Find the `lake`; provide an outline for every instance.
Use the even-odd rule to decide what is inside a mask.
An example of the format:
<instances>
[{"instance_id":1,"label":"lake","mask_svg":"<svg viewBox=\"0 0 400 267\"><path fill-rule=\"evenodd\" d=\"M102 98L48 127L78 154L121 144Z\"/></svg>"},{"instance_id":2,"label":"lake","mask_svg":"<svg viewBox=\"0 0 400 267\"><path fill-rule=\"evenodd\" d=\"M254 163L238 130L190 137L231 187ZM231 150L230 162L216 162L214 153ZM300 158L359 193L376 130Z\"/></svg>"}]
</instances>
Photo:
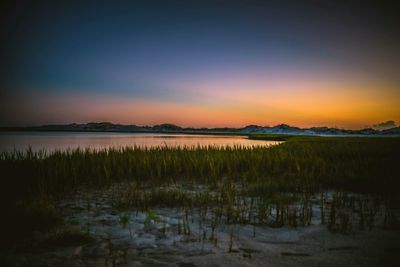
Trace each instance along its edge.
<instances>
[{"instance_id":1,"label":"lake","mask_svg":"<svg viewBox=\"0 0 400 267\"><path fill-rule=\"evenodd\" d=\"M103 149L108 148L135 147L156 147L163 146L174 147L215 146L221 147L230 146L240 146L244 147L265 146L267 147L281 143L277 141L270 141L250 140L245 136L221 135L178 134L137 133L120 133L98 132L0 132L0 151L25 150L30 147L35 151L44 150L50 152L57 150L63 150L79 148Z\"/></svg>"}]
</instances>

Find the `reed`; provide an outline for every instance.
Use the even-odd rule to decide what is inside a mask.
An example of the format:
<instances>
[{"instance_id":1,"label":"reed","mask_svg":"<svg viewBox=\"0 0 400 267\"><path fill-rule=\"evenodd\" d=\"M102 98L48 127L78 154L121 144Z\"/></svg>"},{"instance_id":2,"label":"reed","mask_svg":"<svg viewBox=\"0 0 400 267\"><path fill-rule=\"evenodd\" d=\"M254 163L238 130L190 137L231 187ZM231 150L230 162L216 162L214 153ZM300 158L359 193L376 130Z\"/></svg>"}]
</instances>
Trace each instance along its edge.
<instances>
[{"instance_id":1,"label":"reed","mask_svg":"<svg viewBox=\"0 0 400 267\"><path fill-rule=\"evenodd\" d=\"M113 195L113 204L120 208L135 207L139 210L148 211L158 207L182 207L184 215L182 221L184 234L192 233L189 220L194 209L201 209L203 224L206 223L207 214L211 214L211 229L210 238L216 242L215 229L222 222L228 224L248 223L278 226L286 224L294 226L310 224L312 215L311 195L321 194L322 220L328 219L328 225L335 231L337 222L341 220L341 225L349 223L345 214L339 215L335 213L342 204L342 197L337 197L330 205L324 202L324 192L331 190L380 194L391 200L384 200L393 206L399 203L396 184L398 179L397 165L400 160L400 138L334 138L290 137L287 142L270 148L256 147L164 147L146 148L138 147L100 150L78 149L51 153L27 151L23 152L17 151L0 153L1 195L5 210L9 212L16 209L20 203L40 202L48 205L78 191L112 187L115 191ZM372 204L360 204L370 210L360 216L360 225L368 224L375 211ZM257 139L269 139L258 134ZM388 214L387 221L392 217Z\"/></svg>"}]
</instances>

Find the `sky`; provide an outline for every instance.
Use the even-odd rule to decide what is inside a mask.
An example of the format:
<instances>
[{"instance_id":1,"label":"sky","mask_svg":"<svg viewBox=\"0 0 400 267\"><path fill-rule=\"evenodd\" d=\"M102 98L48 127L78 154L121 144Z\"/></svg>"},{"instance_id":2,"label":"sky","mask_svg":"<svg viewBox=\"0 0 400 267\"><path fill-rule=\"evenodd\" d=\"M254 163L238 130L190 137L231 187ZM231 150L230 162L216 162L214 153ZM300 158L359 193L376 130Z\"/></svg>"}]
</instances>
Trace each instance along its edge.
<instances>
[{"instance_id":1,"label":"sky","mask_svg":"<svg viewBox=\"0 0 400 267\"><path fill-rule=\"evenodd\" d=\"M354 129L367 127L391 119L400 124L400 50L399 9L394 5L380 2L311 0L307 1L221 1L182 1L89 1L10 1L1 4L0 53L0 126L17 126L110 121L114 123L145 125L171 123L187 127L241 127L252 124L265 126L283 123L301 127L324 126Z\"/></svg>"}]
</instances>

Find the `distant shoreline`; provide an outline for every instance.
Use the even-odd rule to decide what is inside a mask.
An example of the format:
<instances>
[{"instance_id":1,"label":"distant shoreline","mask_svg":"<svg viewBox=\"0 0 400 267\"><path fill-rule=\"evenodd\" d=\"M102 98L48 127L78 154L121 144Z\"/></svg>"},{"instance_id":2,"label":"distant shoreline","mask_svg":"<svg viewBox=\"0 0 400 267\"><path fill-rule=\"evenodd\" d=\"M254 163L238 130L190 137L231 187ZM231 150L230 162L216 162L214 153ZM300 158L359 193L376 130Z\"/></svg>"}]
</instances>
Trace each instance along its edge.
<instances>
[{"instance_id":1,"label":"distant shoreline","mask_svg":"<svg viewBox=\"0 0 400 267\"><path fill-rule=\"evenodd\" d=\"M139 133L148 134L190 134L197 135L195 134L202 135L233 135L246 136L249 134L237 132L223 132L203 131L132 131L110 130L97 130L93 129L77 130L73 129L67 130L69 129L61 130L39 129L35 129L13 128L14 129L9 128L5 129L1 126L0 132L60 132L83 133L124 133L141 134Z\"/></svg>"},{"instance_id":2,"label":"distant shoreline","mask_svg":"<svg viewBox=\"0 0 400 267\"><path fill-rule=\"evenodd\" d=\"M357 130L340 129L329 127L322 127L300 128L284 124L280 124L275 126L265 126L251 125L241 128L192 128L188 127L186 128L171 124L163 124L151 126L124 125L120 124L115 124L107 122L102 122L98 123L77 124L75 123L69 124L14 127L0 127L1 132L23 131L26 132L100 132L121 133L154 133L177 134L201 134L208 135L212 134L219 135L238 135L261 134L293 135L344 136L400 136L400 127L397 127L385 130L379 130L368 128Z\"/></svg>"}]
</instances>

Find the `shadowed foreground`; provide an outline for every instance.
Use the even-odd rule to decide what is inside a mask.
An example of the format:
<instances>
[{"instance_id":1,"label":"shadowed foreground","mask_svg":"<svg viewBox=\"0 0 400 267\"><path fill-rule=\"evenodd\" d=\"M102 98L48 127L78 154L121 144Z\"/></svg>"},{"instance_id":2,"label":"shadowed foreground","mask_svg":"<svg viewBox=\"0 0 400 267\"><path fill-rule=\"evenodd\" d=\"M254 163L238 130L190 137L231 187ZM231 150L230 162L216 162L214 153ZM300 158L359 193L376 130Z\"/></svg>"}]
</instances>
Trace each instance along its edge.
<instances>
[{"instance_id":1,"label":"shadowed foreground","mask_svg":"<svg viewBox=\"0 0 400 267\"><path fill-rule=\"evenodd\" d=\"M0 169L4 176L1 183L3 209L8 215L4 222L1 258L5 264L52 265L97 265L158 264L189 266L198 265L264 265L267 260L270 265L355 265L378 266L381 262L390 265L397 261L395 251L399 250L399 199L396 186L397 182L400 143L398 138L353 138L291 137L283 144L269 148L190 148L112 149L100 151L78 150L49 154L28 152L1 153Z\"/></svg>"}]
</instances>

